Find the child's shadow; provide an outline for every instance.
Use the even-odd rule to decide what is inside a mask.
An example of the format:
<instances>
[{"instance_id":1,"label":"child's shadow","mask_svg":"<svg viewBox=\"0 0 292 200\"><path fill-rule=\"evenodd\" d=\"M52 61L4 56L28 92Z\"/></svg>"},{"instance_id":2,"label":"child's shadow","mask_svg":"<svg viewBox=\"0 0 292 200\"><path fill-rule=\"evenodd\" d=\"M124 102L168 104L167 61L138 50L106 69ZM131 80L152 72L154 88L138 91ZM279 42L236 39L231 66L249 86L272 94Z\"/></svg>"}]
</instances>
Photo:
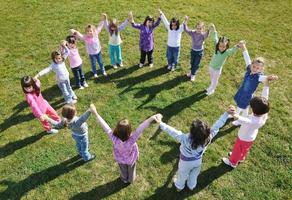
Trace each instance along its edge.
<instances>
[{"instance_id":1,"label":"child's shadow","mask_svg":"<svg viewBox=\"0 0 292 200\"><path fill-rule=\"evenodd\" d=\"M55 166L50 167L40 172L39 172L32 174L28 177L21 181L16 183L11 181L5 180L0 181L1 186L2 185L6 185L7 189L4 191L0 193L0 199L21 199L22 196L41 185L42 185L55 179L63 174L67 173L84 164L84 160L80 160L78 156L75 156Z\"/></svg>"},{"instance_id":2,"label":"child's shadow","mask_svg":"<svg viewBox=\"0 0 292 200\"><path fill-rule=\"evenodd\" d=\"M102 199L107 197L121 190L129 185L130 184L126 184L121 181L120 178L118 178L114 180L105 184L101 185L87 192L82 192L70 198L70 200L91 200Z\"/></svg>"}]
</instances>

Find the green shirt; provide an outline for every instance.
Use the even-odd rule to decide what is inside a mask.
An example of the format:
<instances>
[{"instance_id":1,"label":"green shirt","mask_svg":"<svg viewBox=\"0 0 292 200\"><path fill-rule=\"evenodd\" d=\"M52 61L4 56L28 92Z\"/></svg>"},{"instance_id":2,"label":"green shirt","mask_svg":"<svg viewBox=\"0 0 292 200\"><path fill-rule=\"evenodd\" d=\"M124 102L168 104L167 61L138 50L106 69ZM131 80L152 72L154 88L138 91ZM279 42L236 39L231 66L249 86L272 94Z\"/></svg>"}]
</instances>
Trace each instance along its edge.
<instances>
[{"instance_id":1,"label":"green shirt","mask_svg":"<svg viewBox=\"0 0 292 200\"><path fill-rule=\"evenodd\" d=\"M228 56L230 56L236 53L239 47L235 46L232 48L227 49L224 53L220 53L218 50L217 55L215 52L210 62L209 66L215 70L220 70L225 62ZM211 36L215 44L215 47L218 42L218 38L217 33L216 31L211 33Z\"/></svg>"}]
</instances>

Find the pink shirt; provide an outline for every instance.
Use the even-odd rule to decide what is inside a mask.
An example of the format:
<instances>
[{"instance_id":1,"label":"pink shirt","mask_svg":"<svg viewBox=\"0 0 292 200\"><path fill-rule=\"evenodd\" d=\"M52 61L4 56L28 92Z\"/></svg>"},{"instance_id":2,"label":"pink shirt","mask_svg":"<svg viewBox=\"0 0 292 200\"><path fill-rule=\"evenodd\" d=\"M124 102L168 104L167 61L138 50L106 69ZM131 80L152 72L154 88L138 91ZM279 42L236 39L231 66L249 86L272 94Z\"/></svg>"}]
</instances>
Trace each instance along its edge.
<instances>
[{"instance_id":1,"label":"pink shirt","mask_svg":"<svg viewBox=\"0 0 292 200\"><path fill-rule=\"evenodd\" d=\"M97 118L104 131L107 133L113 144L113 153L116 161L121 164L133 165L137 160L139 156L139 152L137 143L136 142L139 137L143 132L145 128L147 128L150 124L152 120L148 119L139 125L137 129L133 132L128 140L124 141L121 140L117 137L113 135L113 131L112 130L99 114L98 114Z\"/></svg>"},{"instance_id":2,"label":"pink shirt","mask_svg":"<svg viewBox=\"0 0 292 200\"><path fill-rule=\"evenodd\" d=\"M26 93L25 97L26 99L26 100L30 106L33 113L35 117L39 118L41 115L45 113L49 104L43 97L41 93L40 92L38 97L36 93ZM36 82L37 86L40 86L40 82L38 79Z\"/></svg>"},{"instance_id":3,"label":"pink shirt","mask_svg":"<svg viewBox=\"0 0 292 200\"><path fill-rule=\"evenodd\" d=\"M68 59L69 59L70 66L71 68L75 68L81 65L82 64L82 60L80 56L77 48L73 48L75 49L69 49Z\"/></svg>"}]
</instances>

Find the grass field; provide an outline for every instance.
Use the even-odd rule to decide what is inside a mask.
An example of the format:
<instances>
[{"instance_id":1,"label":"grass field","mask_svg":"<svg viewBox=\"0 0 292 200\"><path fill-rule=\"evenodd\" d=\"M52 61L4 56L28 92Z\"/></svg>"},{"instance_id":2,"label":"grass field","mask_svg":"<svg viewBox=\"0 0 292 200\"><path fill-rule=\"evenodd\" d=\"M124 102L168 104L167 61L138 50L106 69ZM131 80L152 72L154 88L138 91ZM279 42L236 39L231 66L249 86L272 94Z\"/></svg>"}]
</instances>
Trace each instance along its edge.
<instances>
[{"instance_id":1,"label":"grass field","mask_svg":"<svg viewBox=\"0 0 292 200\"><path fill-rule=\"evenodd\" d=\"M272 1L230 1L194 0L190 1L158 0L145 2L137 0L127 1L65 1L9 0L0 2L0 49L1 71L0 86L1 90L0 109L0 199L156 199L291 199L292 172L291 159L291 145L292 53L292 14L292 0ZM111 142L92 116L89 120L90 150L97 155L97 159L92 162L84 164L76 159L75 145L68 130L62 130L59 134L49 135L44 132L38 120L34 118L24 98L20 85L20 79L25 75L33 75L50 64L50 52L68 35L70 27L82 31L87 23L99 23L100 13L106 12L110 18L115 16L121 23L127 16L127 12L132 10L136 22L141 23L148 14L158 16L158 8L162 9L168 18L176 16L182 21L185 14L190 17L189 26L193 27L198 20L203 20L206 24L214 23L220 35L227 35L231 40L231 45L242 39L246 40L251 57L262 56L267 60L266 74L276 74L281 78L270 86L271 111L267 123L260 131L256 141L245 163L231 171L221 163L221 158L229 152L234 144L238 129L228 124L222 129L214 143L210 145L203 159L203 163L196 190L177 193L172 186L172 180L177 169L179 150L179 144L165 133L157 131L158 127L155 123L146 130L138 141L140 156L137 167L137 179L135 183L126 187L119 180L118 168L113 158ZM139 32L129 26L121 33L123 41L122 50L125 67L116 70L107 65L108 76L94 80L90 73L90 67L83 43L79 43L79 51L84 62L84 69L90 88L75 91L79 99L77 107L79 113L84 112L92 101L101 115L113 128L119 119L127 117L135 127L148 116L160 111L164 116L164 121L177 128L187 132L193 118L205 119L210 125L223 113L226 106L234 104L233 97L241 83L245 67L241 52L230 58L226 63L217 89L214 95L207 97L201 93L209 84L208 64L214 51L213 43L209 37L205 44L205 55L195 83L188 81L185 76L189 69L191 38L183 32L179 69L169 74L165 68L166 60L165 56L167 39L167 32L162 24L155 31L154 67L139 69L136 65L139 60ZM62 107L63 99L56 85L54 73L41 78L43 95L57 111ZM100 35L104 63L109 65L107 32L103 29ZM258 95L262 88L262 84L258 89Z\"/></svg>"}]
</instances>

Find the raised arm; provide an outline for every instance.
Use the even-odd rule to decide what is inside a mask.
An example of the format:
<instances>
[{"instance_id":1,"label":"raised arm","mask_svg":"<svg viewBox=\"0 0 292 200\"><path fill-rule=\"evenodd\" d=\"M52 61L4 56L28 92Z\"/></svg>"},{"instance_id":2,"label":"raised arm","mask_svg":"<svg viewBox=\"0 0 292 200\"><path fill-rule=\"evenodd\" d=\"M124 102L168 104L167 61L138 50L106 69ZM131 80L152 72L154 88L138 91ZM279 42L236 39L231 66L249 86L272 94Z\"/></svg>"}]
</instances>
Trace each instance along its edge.
<instances>
[{"instance_id":1,"label":"raised arm","mask_svg":"<svg viewBox=\"0 0 292 200\"><path fill-rule=\"evenodd\" d=\"M183 141L182 140L186 135L181 132L182 131L177 130L174 128L162 122L160 122L160 127L163 131L167 133L172 137L179 142Z\"/></svg>"},{"instance_id":2,"label":"raised arm","mask_svg":"<svg viewBox=\"0 0 292 200\"><path fill-rule=\"evenodd\" d=\"M169 30L170 28L170 24L163 12L160 10L159 9L160 16L163 23L166 29Z\"/></svg>"},{"instance_id":3,"label":"raised arm","mask_svg":"<svg viewBox=\"0 0 292 200\"><path fill-rule=\"evenodd\" d=\"M247 49L245 45L246 44L242 44L243 53L243 57L245 61L246 65L247 66L251 64L251 60Z\"/></svg>"},{"instance_id":4,"label":"raised arm","mask_svg":"<svg viewBox=\"0 0 292 200\"><path fill-rule=\"evenodd\" d=\"M36 74L35 78L39 78L39 77L44 75L50 72L52 69L51 64L50 66L44 69L37 73L37 76Z\"/></svg>"},{"instance_id":5,"label":"raised arm","mask_svg":"<svg viewBox=\"0 0 292 200\"><path fill-rule=\"evenodd\" d=\"M97 36L101 31L103 27L104 24L104 20L100 21L100 22L97 28L96 32Z\"/></svg>"},{"instance_id":6,"label":"raised arm","mask_svg":"<svg viewBox=\"0 0 292 200\"><path fill-rule=\"evenodd\" d=\"M86 121L89 117L91 113L90 110L88 110L83 114L82 114L76 122L77 127L78 126L81 126L85 121L86 123Z\"/></svg>"},{"instance_id":7,"label":"raised arm","mask_svg":"<svg viewBox=\"0 0 292 200\"><path fill-rule=\"evenodd\" d=\"M211 34L210 34L215 46L216 46L219 40L218 37L217 31L211 31Z\"/></svg>"},{"instance_id":8,"label":"raised arm","mask_svg":"<svg viewBox=\"0 0 292 200\"><path fill-rule=\"evenodd\" d=\"M226 52L228 56L234 55L238 50L239 49L238 45L236 45L233 47L228 49Z\"/></svg>"},{"instance_id":9,"label":"raised arm","mask_svg":"<svg viewBox=\"0 0 292 200\"><path fill-rule=\"evenodd\" d=\"M112 138L112 130L102 117L101 117L97 111L95 106L92 103L90 106L90 109L93 115L95 115L96 118L98 123L100 124L104 131L105 132L107 133L110 138Z\"/></svg>"},{"instance_id":10,"label":"raised arm","mask_svg":"<svg viewBox=\"0 0 292 200\"><path fill-rule=\"evenodd\" d=\"M153 116L147 119L139 125L137 129L136 129L131 137L130 136L129 143L130 145L135 143L140 136L146 128L148 128L152 121L154 121L154 117Z\"/></svg>"},{"instance_id":11,"label":"raised arm","mask_svg":"<svg viewBox=\"0 0 292 200\"><path fill-rule=\"evenodd\" d=\"M78 31L74 29L70 29L70 32L79 39L83 40L84 38L84 36Z\"/></svg>"},{"instance_id":12,"label":"raised arm","mask_svg":"<svg viewBox=\"0 0 292 200\"><path fill-rule=\"evenodd\" d=\"M228 114L227 112L223 112L225 113L221 115L219 119L215 122L211 128L211 132L210 139L212 140L218 133L221 127L222 128L226 122L228 118Z\"/></svg>"},{"instance_id":13,"label":"raised arm","mask_svg":"<svg viewBox=\"0 0 292 200\"><path fill-rule=\"evenodd\" d=\"M192 31L188 28L187 23L189 19L189 17L187 16L185 16L184 23L183 24L184 30L187 34L191 35Z\"/></svg>"},{"instance_id":14,"label":"raised arm","mask_svg":"<svg viewBox=\"0 0 292 200\"><path fill-rule=\"evenodd\" d=\"M158 18L154 24L153 24L152 28L154 29L159 26L160 22L161 22L161 18L159 16Z\"/></svg>"},{"instance_id":15,"label":"raised arm","mask_svg":"<svg viewBox=\"0 0 292 200\"><path fill-rule=\"evenodd\" d=\"M126 26L128 23L128 19L127 19L121 24L120 24L118 28L118 32L122 31Z\"/></svg>"},{"instance_id":16,"label":"raised arm","mask_svg":"<svg viewBox=\"0 0 292 200\"><path fill-rule=\"evenodd\" d=\"M65 41L61 41L60 48L61 53L63 58L66 59L67 59L68 56L70 51L66 44L68 43Z\"/></svg>"}]
</instances>

